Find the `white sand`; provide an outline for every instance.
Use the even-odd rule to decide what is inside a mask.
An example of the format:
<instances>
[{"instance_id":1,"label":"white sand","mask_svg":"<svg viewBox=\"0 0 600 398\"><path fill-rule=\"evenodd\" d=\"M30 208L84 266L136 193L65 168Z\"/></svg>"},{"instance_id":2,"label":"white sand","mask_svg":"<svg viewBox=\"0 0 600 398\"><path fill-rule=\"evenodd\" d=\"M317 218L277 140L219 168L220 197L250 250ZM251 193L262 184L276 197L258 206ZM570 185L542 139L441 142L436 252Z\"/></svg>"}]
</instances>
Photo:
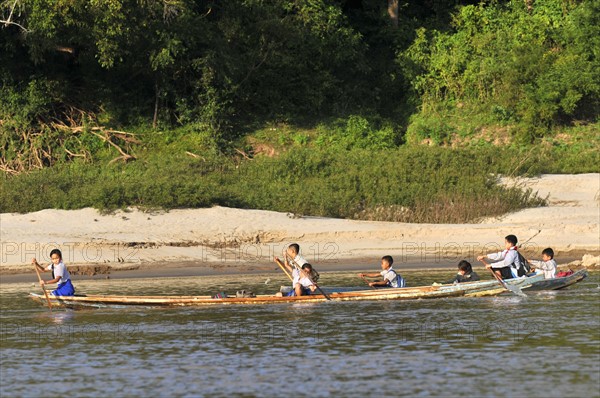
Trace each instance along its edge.
<instances>
[{"instance_id":1,"label":"white sand","mask_svg":"<svg viewBox=\"0 0 600 398\"><path fill-rule=\"evenodd\" d=\"M269 264L274 255L281 255L283 248L291 242L298 242L306 259L318 265L366 260L376 265L382 255L391 254L396 260L419 259L426 264L463 258L472 259L480 253L500 250L505 235L513 233L523 241L535 235L524 247L529 253L538 253L545 247L553 247L560 262L560 255L588 253L597 255L600 250L600 174L577 175L547 175L537 178L502 181L507 184L515 183L530 187L544 197L549 196L549 206L524 210L475 224L450 225L446 224L420 224L373 222L311 217L296 218L290 214L267 211L234 209L219 207L150 213L135 210L106 215L89 208L75 211L47 210L26 214L0 214L1 264L2 269L29 267L32 256L47 262L49 251L55 247L61 248L67 264L108 264L115 266L144 263L158 266L186 262L242 267L248 264Z\"/></svg>"}]
</instances>

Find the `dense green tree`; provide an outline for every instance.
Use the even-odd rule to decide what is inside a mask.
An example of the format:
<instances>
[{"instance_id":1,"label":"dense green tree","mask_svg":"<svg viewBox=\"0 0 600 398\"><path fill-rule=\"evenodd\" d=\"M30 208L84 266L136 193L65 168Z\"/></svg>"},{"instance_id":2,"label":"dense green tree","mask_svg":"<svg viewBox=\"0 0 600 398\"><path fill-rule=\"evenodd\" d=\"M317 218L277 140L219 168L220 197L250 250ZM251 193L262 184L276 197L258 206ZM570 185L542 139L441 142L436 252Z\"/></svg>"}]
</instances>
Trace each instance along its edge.
<instances>
[{"instance_id":1,"label":"dense green tree","mask_svg":"<svg viewBox=\"0 0 600 398\"><path fill-rule=\"evenodd\" d=\"M464 6L455 14L452 31L445 31L420 29L412 46L398 58L412 76L413 87L422 99L422 107L412 126L414 138L446 137L453 127L439 121L450 115L461 117L479 115L490 123L515 123L522 138L531 140L548 132L550 127L580 120L596 121L600 96L600 62L598 56L600 29L599 4L595 1L569 1L556 0L534 3L513 0L514 1Z\"/></svg>"}]
</instances>

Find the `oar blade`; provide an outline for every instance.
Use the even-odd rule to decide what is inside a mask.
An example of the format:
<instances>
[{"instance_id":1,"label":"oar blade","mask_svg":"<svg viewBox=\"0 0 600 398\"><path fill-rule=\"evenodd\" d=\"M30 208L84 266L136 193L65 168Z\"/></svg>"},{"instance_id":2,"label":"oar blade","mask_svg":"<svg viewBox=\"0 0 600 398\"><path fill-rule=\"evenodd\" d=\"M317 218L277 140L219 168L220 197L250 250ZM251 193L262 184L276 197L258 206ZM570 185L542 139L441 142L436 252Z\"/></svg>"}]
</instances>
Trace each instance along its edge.
<instances>
[{"instance_id":1,"label":"oar blade","mask_svg":"<svg viewBox=\"0 0 600 398\"><path fill-rule=\"evenodd\" d=\"M520 287L513 285L505 283L504 282L505 287L510 291L515 294L521 297L528 297L520 288Z\"/></svg>"}]
</instances>

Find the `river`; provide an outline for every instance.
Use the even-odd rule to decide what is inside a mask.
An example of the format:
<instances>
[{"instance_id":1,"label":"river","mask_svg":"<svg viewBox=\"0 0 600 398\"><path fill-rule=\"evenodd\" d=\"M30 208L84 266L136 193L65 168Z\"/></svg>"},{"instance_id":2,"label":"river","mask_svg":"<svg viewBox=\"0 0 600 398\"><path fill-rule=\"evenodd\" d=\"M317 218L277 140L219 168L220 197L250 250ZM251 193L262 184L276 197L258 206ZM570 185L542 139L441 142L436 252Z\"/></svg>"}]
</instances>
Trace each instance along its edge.
<instances>
[{"instance_id":1,"label":"river","mask_svg":"<svg viewBox=\"0 0 600 398\"><path fill-rule=\"evenodd\" d=\"M0 395L4 398L49 395L85 397L109 396L114 397L137 396L167 397L206 396L383 396L457 396L600 397L600 273L594 270L587 279L563 291L530 293L526 299L512 295L482 298L459 298L401 301L345 302L251 306L213 306L205 308L136 308L51 311L27 298L28 291L39 292L39 286L28 283L5 283L0 285L1 323ZM220 291L233 292L244 287L257 293L275 292L286 281L277 274L255 274L143 279L121 279L74 281L79 293L132 294L213 294ZM407 271L402 273L412 287L450 278L453 271ZM354 272L323 272L321 286L345 286L361 284Z\"/></svg>"}]
</instances>

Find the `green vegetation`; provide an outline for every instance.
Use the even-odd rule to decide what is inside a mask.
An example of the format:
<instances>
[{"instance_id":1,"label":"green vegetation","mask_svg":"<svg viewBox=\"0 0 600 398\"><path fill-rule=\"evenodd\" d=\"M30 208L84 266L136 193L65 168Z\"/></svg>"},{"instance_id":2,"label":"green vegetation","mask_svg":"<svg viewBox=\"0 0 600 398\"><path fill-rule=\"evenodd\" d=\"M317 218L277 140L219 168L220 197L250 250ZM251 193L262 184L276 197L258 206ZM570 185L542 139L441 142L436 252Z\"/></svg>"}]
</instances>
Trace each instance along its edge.
<instances>
[{"instance_id":1,"label":"green vegetation","mask_svg":"<svg viewBox=\"0 0 600 398\"><path fill-rule=\"evenodd\" d=\"M174 0L170 1L84 0L53 2L38 0L0 0L0 170L0 212L23 212L51 208L73 209L90 206L105 210L130 206L172 208L219 205L276 210L308 215L419 222L465 222L545 202L533 193L497 185L497 175L598 172L600 88L600 5L597 0L405 2L400 7L398 21L390 20L385 0L316 0L293 2Z\"/></svg>"},{"instance_id":2,"label":"green vegetation","mask_svg":"<svg viewBox=\"0 0 600 398\"><path fill-rule=\"evenodd\" d=\"M356 149L349 151L310 148L298 146L274 159L263 156L244 161L221 155L210 157L193 157L186 154L180 143L170 145L168 152L180 149L177 153L166 156L167 150L160 153L149 150L136 161L126 164L116 163L103 167L78 161L3 180L0 193L1 211L34 211L49 207L72 209L91 206L106 210L132 205L150 209L155 208L202 207L214 205L277 210L302 214L376 220L422 222L455 222L474 221L481 217L497 215L524 207L544 204L534 193L500 186L491 172L522 174L530 171L543 172L570 167L579 167L582 155L574 152L520 152L514 148L500 149L491 147L455 149L441 148L406 147L390 150L370 150ZM597 153L589 153L583 157L590 162L597 161Z\"/></svg>"}]
</instances>

